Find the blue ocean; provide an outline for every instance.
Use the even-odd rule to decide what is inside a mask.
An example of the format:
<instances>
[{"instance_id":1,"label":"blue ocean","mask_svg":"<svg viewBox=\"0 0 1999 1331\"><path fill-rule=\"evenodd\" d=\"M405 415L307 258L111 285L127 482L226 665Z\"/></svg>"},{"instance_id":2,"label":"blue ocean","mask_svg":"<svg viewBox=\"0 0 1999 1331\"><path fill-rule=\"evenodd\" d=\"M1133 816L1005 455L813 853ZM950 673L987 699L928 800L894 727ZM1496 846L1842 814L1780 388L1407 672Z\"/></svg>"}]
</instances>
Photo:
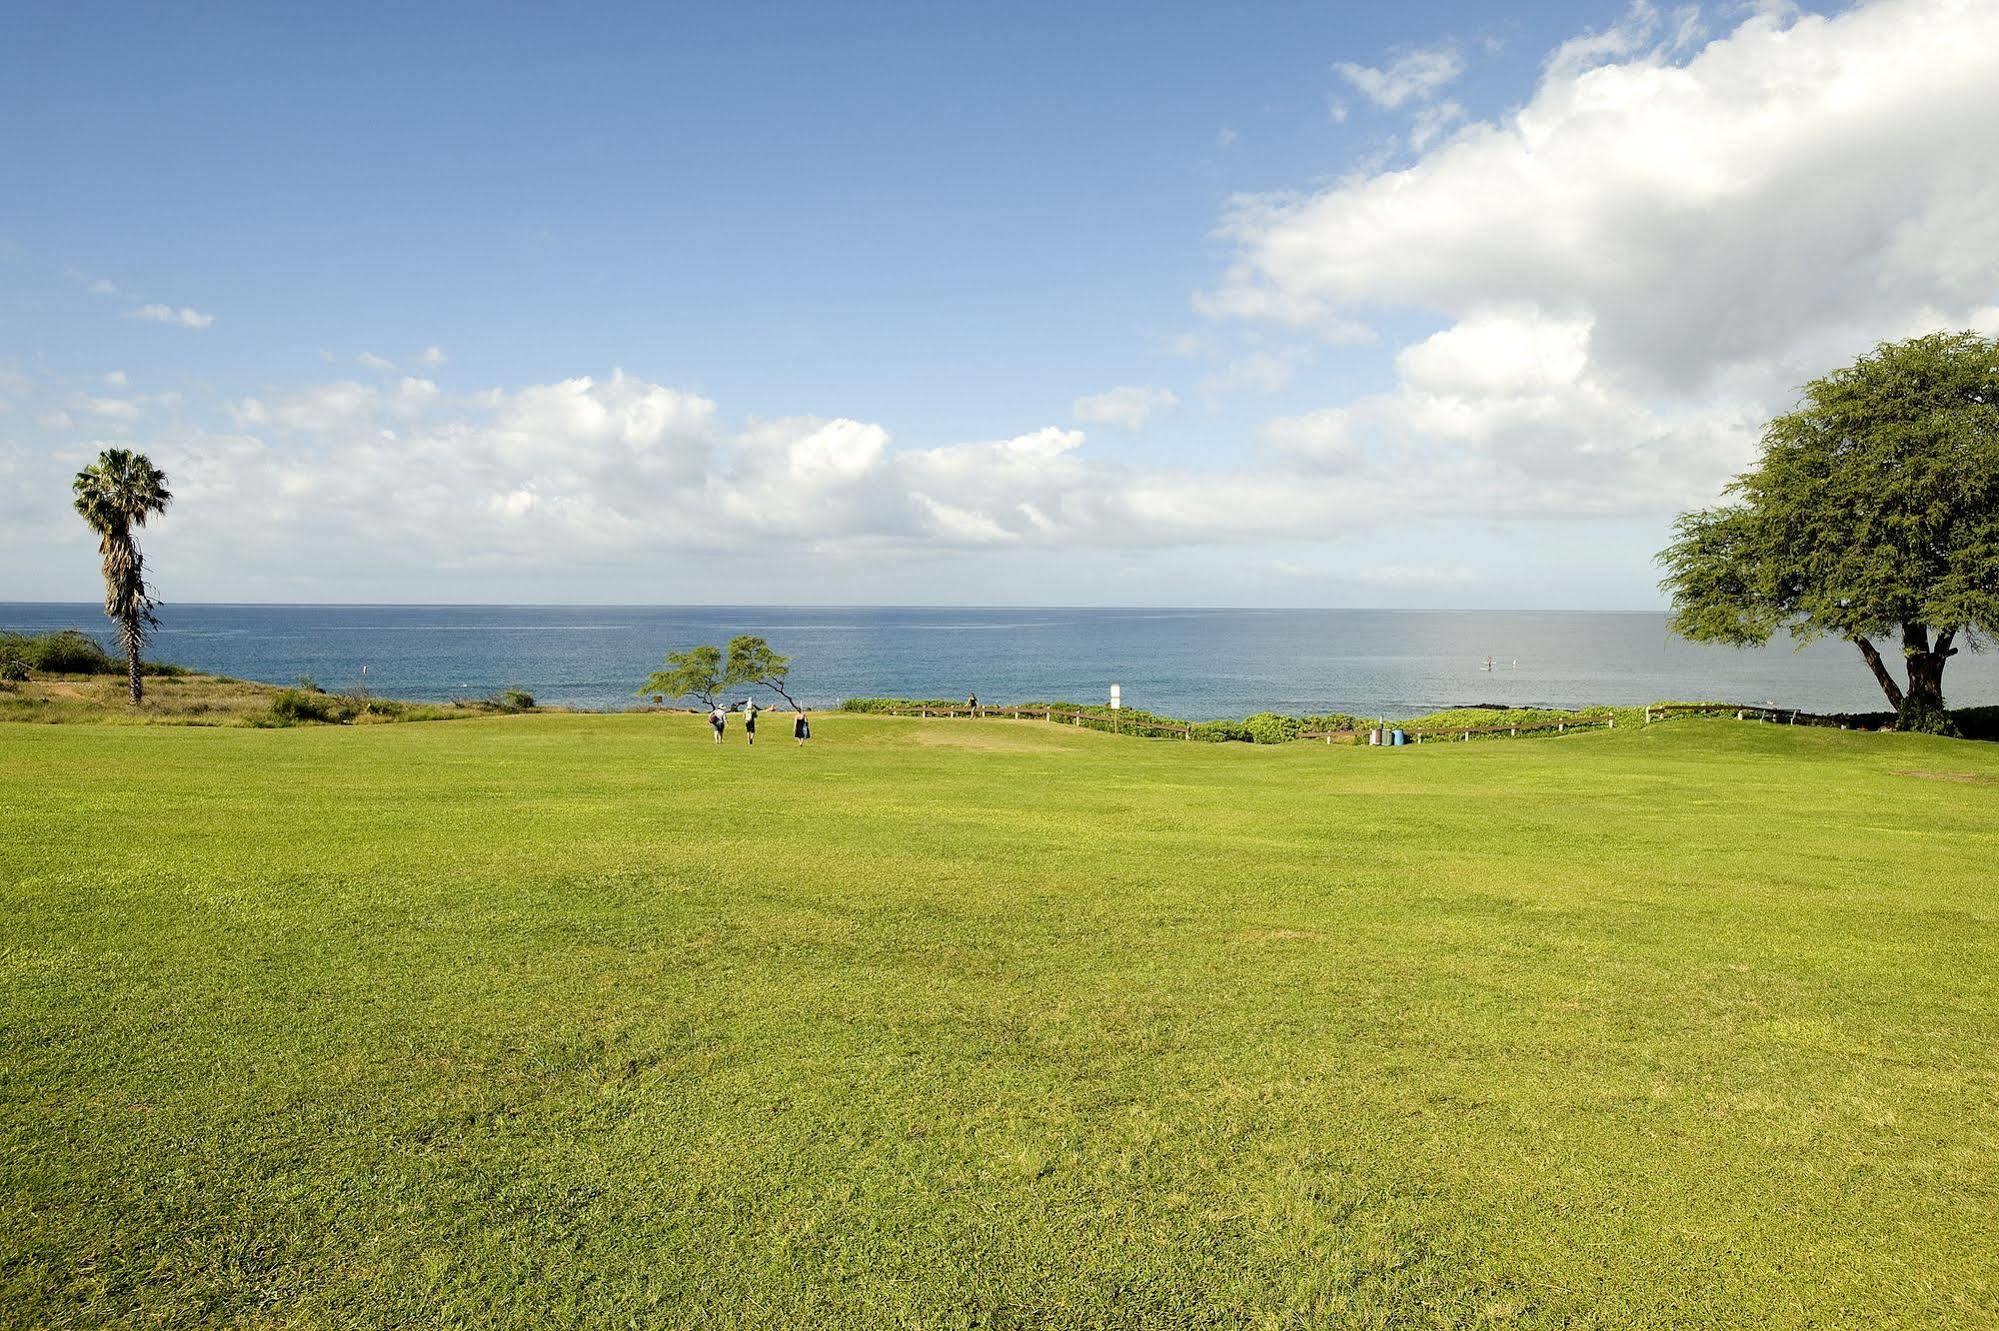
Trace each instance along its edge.
<instances>
[{"instance_id":1,"label":"blue ocean","mask_svg":"<svg viewBox=\"0 0 1999 1331\"><path fill-rule=\"evenodd\" d=\"M544 702L594 709L633 707L637 687L668 650L746 633L761 635L792 659L797 696L819 708L856 696L1102 701L1117 682L1125 705L1198 720L1259 712L1350 712L1394 718L1466 703L1557 706L1714 698L1824 711L1879 710L1885 704L1851 645L1823 642L1798 652L1784 641L1753 651L1697 646L1672 637L1662 613L1198 609L247 605L167 605L151 656L223 674L285 685L307 675L331 690L364 683L375 694L413 699L476 697L517 686ZM92 604L0 603L0 629L30 631L75 626L110 641L101 611ZM1945 677L1953 706L1999 702L1999 654L1964 652Z\"/></svg>"}]
</instances>

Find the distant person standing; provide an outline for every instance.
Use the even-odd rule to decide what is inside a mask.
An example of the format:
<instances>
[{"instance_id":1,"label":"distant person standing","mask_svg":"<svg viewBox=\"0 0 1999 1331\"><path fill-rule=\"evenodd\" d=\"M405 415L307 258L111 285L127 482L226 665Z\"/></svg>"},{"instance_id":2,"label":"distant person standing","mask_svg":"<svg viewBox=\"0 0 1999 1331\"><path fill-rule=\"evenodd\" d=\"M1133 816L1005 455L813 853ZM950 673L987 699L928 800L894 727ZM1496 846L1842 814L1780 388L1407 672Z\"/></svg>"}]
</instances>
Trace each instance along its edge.
<instances>
[{"instance_id":1,"label":"distant person standing","mask_svg":"<svg viewBox=\"0 0 1999 1331\"><path fill-rule=\"evenodd\" d=\"M757 714L759 710L754 698L744 700L743 708L745 715L745 727L748 744L753 746L755 741Z\"/></svg>"},{"instance_id":2,"label":"distant person standing","mask_svg":"<svg viewBox=\"0 0 1999 1331\"><path fill-rule=\"evenodd\" d=\"M708 718L713 734L715 742L720 745L724 740L724 734L726 726L726 712L721 703L717 702L712 707Z\"/></svg>"},{"instance_id":3,"label":"distant person standing","mask_svg":"<svg viewBox=\"0 0 1999 1331\"><path fill-rule=\"evenodd\" d=\"M967 709L976 716L978 711L978 700L976 694L975 693L968 695Z\"/></svg>"},{"instance_id":4,"label":"distant person standing","mask_svg":"<svg viewBox=\"0 0 1999 1331\"><path fill-rule=\"evenodd\" d=\"M795 713L794 724L794 737L799 747L803 747L805 743L811 736L809 720L805 711L801 708Z\"/></svg>"}]
</instances>

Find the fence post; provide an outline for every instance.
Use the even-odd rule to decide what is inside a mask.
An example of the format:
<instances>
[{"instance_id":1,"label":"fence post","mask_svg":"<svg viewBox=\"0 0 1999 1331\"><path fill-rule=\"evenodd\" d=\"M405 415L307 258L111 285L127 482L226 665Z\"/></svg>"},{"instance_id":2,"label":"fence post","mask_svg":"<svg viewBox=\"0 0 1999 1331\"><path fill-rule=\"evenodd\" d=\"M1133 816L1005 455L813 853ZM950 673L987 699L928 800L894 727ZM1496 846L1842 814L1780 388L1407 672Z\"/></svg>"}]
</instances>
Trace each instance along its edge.
<instances>
[{"instance_id":1,"label":"fence post","mask_svg":"<svg viewBox=\"0 0 1999 1331\"><path fill-rule=\"evenodd\" d=\"M1652 711L1649 705L1645 708L1644 715L1644 724L1648 726L1652 723Z\"/></svg>"}]
</instances>

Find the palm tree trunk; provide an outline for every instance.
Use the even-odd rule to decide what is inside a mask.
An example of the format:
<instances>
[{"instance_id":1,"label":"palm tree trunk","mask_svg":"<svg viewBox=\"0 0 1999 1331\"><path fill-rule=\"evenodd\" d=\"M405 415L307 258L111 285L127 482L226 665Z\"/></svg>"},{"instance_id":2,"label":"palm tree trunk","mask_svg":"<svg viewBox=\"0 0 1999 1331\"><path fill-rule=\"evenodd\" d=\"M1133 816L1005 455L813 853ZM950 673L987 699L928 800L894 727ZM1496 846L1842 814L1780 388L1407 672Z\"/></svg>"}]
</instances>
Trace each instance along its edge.
<instances>
[{"instance_id":1,"label":"palm tree trunk","mask_svg":"<svg viewBox=\"0 0 1999 1331\"><path fill-rule=\"evenodd\" d=\"M143 694L139 640L135 625L127 624L123 635L126 639L128 674L131 703L136 706L142 702Z\"/></svg>"}]
</instances>

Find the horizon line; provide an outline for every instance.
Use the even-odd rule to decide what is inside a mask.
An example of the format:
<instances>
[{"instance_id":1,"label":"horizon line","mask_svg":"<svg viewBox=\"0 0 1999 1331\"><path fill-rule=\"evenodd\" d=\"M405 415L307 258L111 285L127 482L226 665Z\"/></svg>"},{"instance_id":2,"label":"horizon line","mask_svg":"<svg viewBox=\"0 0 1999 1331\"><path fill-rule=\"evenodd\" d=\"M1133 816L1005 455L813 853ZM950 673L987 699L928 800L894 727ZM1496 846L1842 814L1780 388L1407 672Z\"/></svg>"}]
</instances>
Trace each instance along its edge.
<instances>
[{"instance_id":1,"label":"horizon line","mask_svg":"<svg viewBox=\"0 0 1999 1331\"><path fill-rule=\"evenodd\" d=\"M458 609L775 610L1048 610L1159 611L1204 612L1225 611L1268 612L1584 614L1665 614L1669 608L1603 608L1524 606L1384 606L1197 604L1112 604L900 602L896 603L826 602L786 603L710 602L609 602L587 601L553 602L465 601L281 601L185 600L158 604L162 611L176 606L197 608ZM77 607L102 608L96 600L32 600L0 600L0 606Z\"/></svg>"}]
</instances>

